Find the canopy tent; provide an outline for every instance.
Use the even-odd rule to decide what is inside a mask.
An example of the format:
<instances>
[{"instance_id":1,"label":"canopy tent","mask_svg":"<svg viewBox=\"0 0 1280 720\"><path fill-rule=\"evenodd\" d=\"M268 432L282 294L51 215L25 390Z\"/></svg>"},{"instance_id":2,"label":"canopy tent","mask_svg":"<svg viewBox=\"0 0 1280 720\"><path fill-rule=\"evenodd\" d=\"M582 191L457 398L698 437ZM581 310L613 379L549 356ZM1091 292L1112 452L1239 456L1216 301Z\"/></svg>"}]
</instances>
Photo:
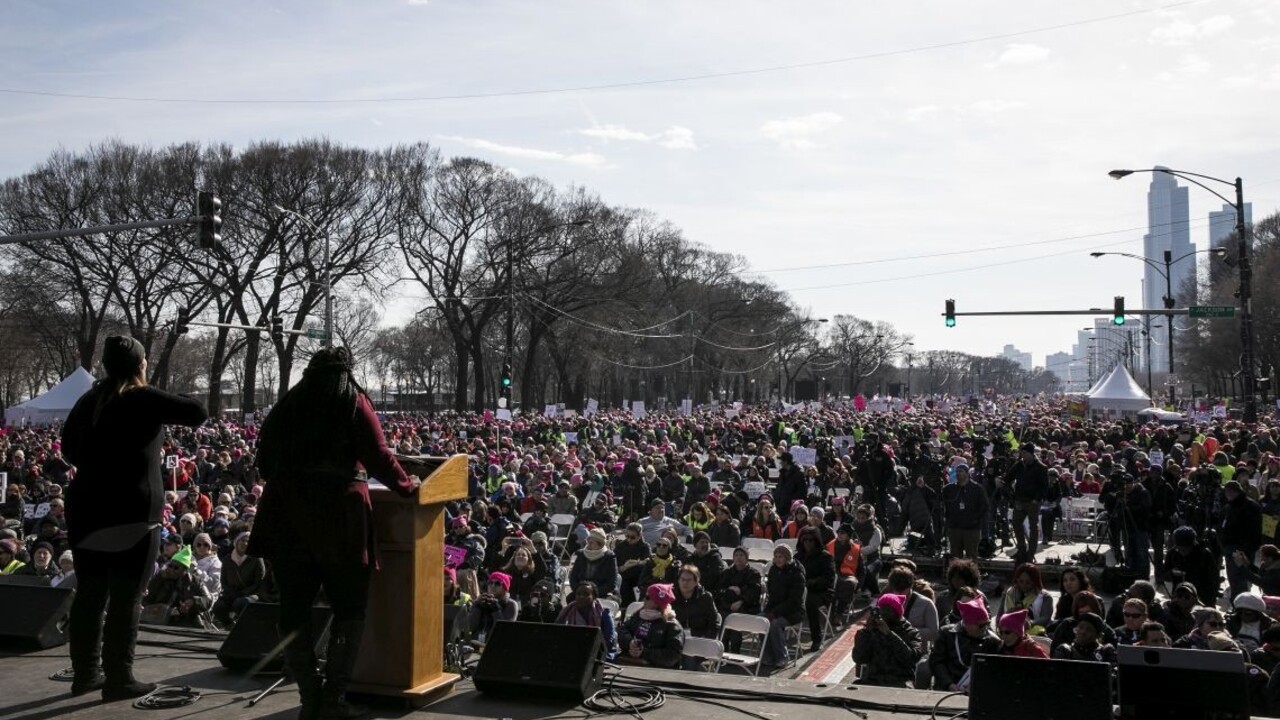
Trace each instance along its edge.
<instances>
[{"instance_id":1,"label":"canopy tent","mask_svg":"<svg viewBox=\"0 0 1280 720\"><path fill-rule=\"evenodd\" d=\"M82 368L77 368L74 372L44 393L28 401L6 409L4 414L6 426L25 425L45 425L64 420L78 399L91 388L95 380L89 372Z\"/></svg>"},{"instance_id":2,"label":"canopy tent","mask_svg":"<svg viewBox=\"0 0 1280 720\"><path fill-rule=\"evenodd\" d=\"M1140 411L1151 407L1152 403L1150 398L1132 377L1124 366L1119 364L1087 394L1087 399L1090 417L1113 416L1133 417Z\"/></svg>"}]
</instances>

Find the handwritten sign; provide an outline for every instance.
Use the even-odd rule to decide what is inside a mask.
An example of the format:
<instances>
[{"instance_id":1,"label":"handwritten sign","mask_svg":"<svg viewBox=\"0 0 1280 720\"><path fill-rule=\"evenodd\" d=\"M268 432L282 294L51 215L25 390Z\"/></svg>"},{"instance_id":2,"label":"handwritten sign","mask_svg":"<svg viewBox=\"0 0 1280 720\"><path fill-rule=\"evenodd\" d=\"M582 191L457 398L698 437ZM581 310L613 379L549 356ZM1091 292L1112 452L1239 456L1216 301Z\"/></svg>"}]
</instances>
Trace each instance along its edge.
<instances>
[{"instance_id":1,"label":"handwritten sign","mask_svg":"<svg viewBox=\"0 0 1280 720\"><path fill-rule=\"evenodd\" d=\"M816 464L817 456L817 452L816 448L793 447L789 448L796 466L810 466Z\"/></svg>"},{"instance_id":2,"label":"handwritten sign","mask_svg":"<svg viewBox=\"0 0 1280 720\"><path fill-rule=\"evenodd\" d=\"M445 544L444 549L444 558L446 566L455 569L461 567L465 561L467 553L466 549Z\"/></svg>"},{"instance_id":3,"label":"handwritten sign","mask_svg":"<svg viewBox=\"0 0 1280 720\"><path fill-rule=\"evenodd\" d=\"M574 444L578 443L578 438L579 436L577 432L564 432L564 436L566 444Z\"/></svg>"}]
</instances>

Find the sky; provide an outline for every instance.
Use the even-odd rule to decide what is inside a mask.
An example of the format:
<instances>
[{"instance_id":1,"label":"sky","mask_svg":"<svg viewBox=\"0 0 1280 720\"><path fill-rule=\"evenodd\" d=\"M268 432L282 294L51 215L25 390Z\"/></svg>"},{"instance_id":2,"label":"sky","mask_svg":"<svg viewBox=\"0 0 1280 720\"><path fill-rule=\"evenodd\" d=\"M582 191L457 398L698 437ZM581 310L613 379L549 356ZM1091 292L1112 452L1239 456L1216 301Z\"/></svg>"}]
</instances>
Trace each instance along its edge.
<instances>
[{"instance_id":1,"label":"sky","mask_svg":"<svg viewBox=\"0 0 1280 720\"><path fill-rule=\"evenodd\" d=\"M236 144L318 137L371 148L428 140L447 157L472 155L555 183L588 187L610 204L649 209L707 247L744 256L756 278L769 278L813 318L846 314L890 322L914 338L916 349L996 354L1010 342L1043 364L1045 354L1069 349L1089 317L962 318L949 330L940 316L947 297L962 311L1106 308L1117 294L1140 307L1142 263L1124 258L1090 258L1090 251L1142 252L1148 175L1111 180L1109 169L1162 166L1243 181L1256 220L1280 211L1280 0L1080 0L1070 3L923 0L901 3L826 2L785 3L750 0L495 2L424 0L181 2L6 0L0 12L0 178L26 173L59 147L76 150L110 139L158 145L195 140ZM1192 242L1207 246L1207 216L1222 201L1193 186L1190 193ZM387 322L404 322L417 300L402 297L388 307Z\"/></svg>"}]
</instances>

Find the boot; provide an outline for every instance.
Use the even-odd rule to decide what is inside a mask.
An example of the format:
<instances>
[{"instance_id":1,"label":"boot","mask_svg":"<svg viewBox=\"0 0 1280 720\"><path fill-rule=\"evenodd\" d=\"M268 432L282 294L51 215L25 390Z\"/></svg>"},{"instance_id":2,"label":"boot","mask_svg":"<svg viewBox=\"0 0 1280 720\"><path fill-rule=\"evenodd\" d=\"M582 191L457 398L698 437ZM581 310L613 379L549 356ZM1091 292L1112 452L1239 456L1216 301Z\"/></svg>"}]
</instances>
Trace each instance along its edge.
<instances>
[{"instance_id":1,"label":"boot","mask_svg":"<svg viewBox=\"0 0 1280 720\"><path fill-rule=\"evenodd\" d=\"M312 644L297 637L284 651L286 670L297 686L299 693L301 708L298 716L299 720L314 720L318 717L322 700L322 692L323 680L316 667L316 660Z\"/></svg>"},{"instance_id":2,"label":"boot","mask_svg":"<svg viewBox=\"0 0 1280 720\"><path fill-rule=\"evenodd\" d=\"M368 713L369 708L347 702L345 695L356 661L364 630L364 620L335 620L331 626L320 706L317 716L318 720L343 720L360 717Z\"/></svg>"},{"instance_id":3,"label":"boot","mask_svg":"<svg viewBox=\"0 0 1280 720\"><path fill-rule=\"evenodd\" d=\"M132 699L144 696L154 691L158 685L137 681L133 674L133 669L137 630L136 620L130 625L115 619L109 609L104 631L102 662L104 677L102 688L103 700L107 702Z\"/></svg>"},{"instance_id":4,"label":"boot","mask_svg":"<svg viewBox=\"0 0 1280 720\"><path fill-rule=\"evenodd\" d=\"M105 682L103 674L97 666L77 667L73 663L74 675L70 691L72 696L79 696L103 689Z\"/></svg>"}]
</instances>

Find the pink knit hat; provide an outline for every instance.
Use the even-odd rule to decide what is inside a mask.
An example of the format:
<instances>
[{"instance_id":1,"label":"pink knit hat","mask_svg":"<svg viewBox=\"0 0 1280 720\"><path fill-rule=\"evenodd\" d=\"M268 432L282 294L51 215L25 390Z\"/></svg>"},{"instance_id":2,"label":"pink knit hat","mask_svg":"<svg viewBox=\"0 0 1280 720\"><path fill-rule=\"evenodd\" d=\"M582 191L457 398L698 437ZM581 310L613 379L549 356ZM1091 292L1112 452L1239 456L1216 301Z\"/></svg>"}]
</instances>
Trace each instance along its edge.
<instances>
[{"instance_id":1,"label":"pink knit hat","mask_svg":"<svg viewBox=\"0 0 1280 720\"><path fill-rule=\"evenodd\" d=\"M1007 630L1016 632L1020 635L1025 632L1028 612L1025 608L1017 611L1002 615L998 621L998 625L1001 630Z\"/></svg>"},{"instance_id":2,"label":"pink knit hat","mask_svg":"<svg viewBox=\"0 0 1280 720\"><path fill-rule=\"evenodd\" d=\"M665 609L673 603L675 598L673 587L671 584L654 584L649 586L646 592L646 597L661 609Z\"/></svg>"},{"instance_id":3,"label":"pink knit hat","mask_svg":"<svg viewBox=\"0 0 1280 720\"><path fill-rule=\"evenodd\" d=\"M896 618L900 619L904 616L905 602L905 597L900 595L890 594L885 594L880 596L876 603L876 607L882 609L887 609L893 612Z\"/></svg>"},{"instance_id":4,"label":"pink knit hat","mask_svg":"<svg viewBox=\"0 0 1280 720\"><path fill-rule=\"evenodd\" d=\"M488 582L497 582L501 584L506 591L510 592L511 581L512 579L510 575L502 572L494 572L489 575Z\"/></svg>"},{"instance_id":5,"label":"pink knit hat","mask_svg":"<svg viewBox=\"0 0 1280 720\"><path fill-rule=\"evenodd\" d=\"M986 624L990 618L989 614L981 597L969 600L956 603L956 607L964 624Z\"/></svg>"}]
</instances>

